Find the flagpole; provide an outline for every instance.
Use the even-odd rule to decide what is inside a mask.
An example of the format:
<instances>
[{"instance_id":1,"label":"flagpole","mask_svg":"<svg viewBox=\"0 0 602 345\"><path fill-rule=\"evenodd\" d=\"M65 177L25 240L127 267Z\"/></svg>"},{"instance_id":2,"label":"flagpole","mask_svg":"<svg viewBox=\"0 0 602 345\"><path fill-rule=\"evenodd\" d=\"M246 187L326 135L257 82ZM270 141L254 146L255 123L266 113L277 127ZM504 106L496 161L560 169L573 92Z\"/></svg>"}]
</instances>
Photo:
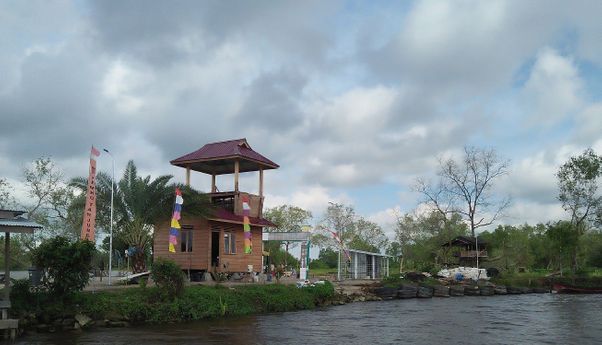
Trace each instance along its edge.
<instances>
[{"instance_id":1,"label":"flagpole","mask_svg":"<svg viewBox=\"0 0 602 345\"><path fill-rule=\"evenodd\" d=\"M108 149L104 148L103 151L107 153L111 157L112 161L112 167L111 190L111 198L110 221L110 230L109 253L109 268L108 285L111 285L112 269L112 258L113 226L113 212L114 190L114 179L115 171L114 158Z\"/></svg>"}]
</instances>

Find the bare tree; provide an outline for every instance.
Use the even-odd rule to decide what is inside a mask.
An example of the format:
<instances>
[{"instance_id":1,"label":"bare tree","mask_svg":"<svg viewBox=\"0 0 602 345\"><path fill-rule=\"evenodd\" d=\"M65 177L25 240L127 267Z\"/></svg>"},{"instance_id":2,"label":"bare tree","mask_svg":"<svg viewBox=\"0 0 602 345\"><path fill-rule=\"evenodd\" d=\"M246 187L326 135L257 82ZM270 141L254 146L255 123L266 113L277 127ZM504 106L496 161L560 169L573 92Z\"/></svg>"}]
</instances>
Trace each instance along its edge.
<instances>
[{"instance_id":1,"label":"bare tree","mask_svg":"<svg viewBox=\"0 0 602 345\"><path fill-rule=\"evenodd\" d=\"M490 192L495 180L508 173L509 161L499 157L495 150L470 147L465 147L463 159L457 162L454 158L441 159L438 173L439 179L438 183L434 185L422 179L418 179L414 188L424 196L424 202L443 216L444 221L447 221L452 214L460 214L468 224L473 237L477 228L490 225L501 216L510 203L509 197L498 198Z\"/></svg>"}]
</instances>

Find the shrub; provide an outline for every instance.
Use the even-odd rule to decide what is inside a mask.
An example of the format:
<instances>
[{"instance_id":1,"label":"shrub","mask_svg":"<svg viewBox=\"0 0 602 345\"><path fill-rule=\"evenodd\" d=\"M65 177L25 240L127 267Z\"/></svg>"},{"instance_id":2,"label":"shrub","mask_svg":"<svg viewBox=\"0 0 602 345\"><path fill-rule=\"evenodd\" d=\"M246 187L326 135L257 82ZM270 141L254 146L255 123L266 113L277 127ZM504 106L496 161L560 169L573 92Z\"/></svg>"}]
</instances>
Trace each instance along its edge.
<instances>
[{"instance_id":1,"label":"shrub","mask_svg":"<svg viewBox=\"0 0 602 345\"><path fill-rule=\"evenodd\" d=\"M31 309L36 307L32 302L34 299L34 295L31 290L31 285L28 279L21 279L15 281L10 291L11 309L19 314L33 310Z\"/></svg>"},{"instance_id":2,"label":"shrub","mask_svg":"<svg viewBox=\"0 0 602 345\"><path fill-rule=\"evenodd\" d=\"M33 262L38 268L43 270L42 284L54 297L63 298L67 297L74 292L82 290L89 280L89 272L91 268L91 261L95 248L93 243L89 241L84 241L70 242L67 238L59 236L51 239L45 240L33 253Z\"/></svg>"},{"instance_id":3,"label":"shrub","mask_svg":"<svg viewBox=\"0 0 602 345\"><path fill-rule=\"evenodd\" d=\"M151 270L151 277L161 292L163 298L167 299L171 299L182 296L184 289L184 275L179 265L178 265L173 261L160 258L153 263Z\"/></svg>"}]
</instances>

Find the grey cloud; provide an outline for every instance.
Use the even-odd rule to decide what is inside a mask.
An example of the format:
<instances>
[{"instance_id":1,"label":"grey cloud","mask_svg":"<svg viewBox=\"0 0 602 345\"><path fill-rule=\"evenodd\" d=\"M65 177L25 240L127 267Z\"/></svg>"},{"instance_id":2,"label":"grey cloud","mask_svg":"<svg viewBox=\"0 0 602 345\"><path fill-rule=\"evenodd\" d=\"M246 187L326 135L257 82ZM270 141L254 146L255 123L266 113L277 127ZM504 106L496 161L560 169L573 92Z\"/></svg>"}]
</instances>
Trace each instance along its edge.
<instances>
[{"instance_id":1,"label":"grey cloud","mask_svg":"<svg viewBox=\"0 0 602 345\"><path fill-rule=\"evenodd\" d=\"M67 49L64 53L56 55L41 53L35 53L24 59L20 67L20 84L10 92L0 97L0 113L3 119L3 125L0 129L0 133L12 158L23 157L30 159L42 155L49 155L64 157L80 152L82 146L89 146L91 138L98 137L103 131L104 124L97 108L97 100L98 87L96 81L99 75L96 64L87 62L89 56L83 55L78 51Z\"/></svg>"},{"instance_id":2,"label":"grey cloud","mask_svg":"<svg viewBox=\"0 0 602 345\"><path fill-rule=\"evenodd\" d=\"M252 82L248 89L248 94L240 112L236 117L235 121L244 125L253 127L264 128L268 127L272 130L286 130L299 125L302 120L302 116L299 106L299 100L302 99L302 92L307 82L307 78L299 73L292 71L277 71L279 72L267 73L260 76Z\"/></svg>"},{"instance_id":3,"label":"grey cloud","mask_svg":"<svg viewBox=\"0 0 602 345\"><path fill-rule=\"evenodd\" d=\"M284 53L295 60L295 56L318 63L324 59L323 55L332 42L324 22L320 23L321 19L329 17L340 6L335 2L301 2L241 1L236 3L219 1L145 1L143 7L139 1L95 1L90 3L93 9L91 13L93 31L102 47L116 54L129 56L158 65L168 65L184 59L202 60L204 54L227 41L243 41L252 40L261 46L278 46L276 53Z\"/></svg>"}]
</instances>

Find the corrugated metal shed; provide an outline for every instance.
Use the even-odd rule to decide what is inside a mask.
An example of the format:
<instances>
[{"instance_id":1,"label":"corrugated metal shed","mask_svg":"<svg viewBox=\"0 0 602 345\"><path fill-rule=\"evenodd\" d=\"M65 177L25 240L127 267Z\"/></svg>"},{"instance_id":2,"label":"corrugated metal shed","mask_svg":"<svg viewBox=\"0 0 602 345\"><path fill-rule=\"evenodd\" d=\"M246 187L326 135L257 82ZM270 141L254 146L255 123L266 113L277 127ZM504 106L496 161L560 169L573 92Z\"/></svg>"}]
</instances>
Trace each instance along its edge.
<instances>
[{"instance_id":1,"label":"corrugated metal shed","mask_svg":"<svg viewBox=\"0 0 602 345\"><path fill-rule=\"evenodd\" d=\"M24 217L20 216L26 212L18 211L0 210L0 232L23 233L33 233L34 229L39 229L43 226L35 222L31 221ZM15 214L20 214L15 217L7 217L5 216L10 213Z\"/></svg>"}]
</instances>

